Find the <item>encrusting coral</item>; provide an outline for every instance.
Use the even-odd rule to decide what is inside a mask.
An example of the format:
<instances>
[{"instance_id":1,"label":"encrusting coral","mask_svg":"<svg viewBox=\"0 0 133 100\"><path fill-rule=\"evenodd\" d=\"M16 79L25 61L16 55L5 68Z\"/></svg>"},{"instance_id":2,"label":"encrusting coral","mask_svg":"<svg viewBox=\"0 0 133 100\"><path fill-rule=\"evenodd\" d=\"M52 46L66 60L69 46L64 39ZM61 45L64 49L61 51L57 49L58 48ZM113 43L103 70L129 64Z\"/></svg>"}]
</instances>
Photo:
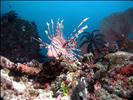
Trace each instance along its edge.
<instances>
[{"instance_id":1,"label":"encrusting coral","mask_svg":"<svg viewBox=\"0 0 133 100\"><path fill-rule=\"evenodd\" d=\"M112 98L118 99L122 99L124 98L126 100L131 98L133 91L131 87L132 87L133 64L131 57L132 59L133 54L130 54L126 52L122 52L111 53L106 56L108 58L113 59L115 55L123 58L115 63L111 62L114 60L109 60L108 59L109 63L105 63L104 61L89 64L90 60L86 62L78 61L74 61L70 59L66 61L59 59L57 59L53 61L43 63L39 63L35 61L24 63L26 64L15 63L6 58L1 56L1 63L0 61L1 69L1 78L2 84L1 82L2 90L2 98L9 100L9 98L23 98L28 99L32 98L32 100L38 100L40 97L40 100L46 99L51 100L55 100L56 97L59 100L65 98L65 100L73 100L90 99L114 99ZM14 72L16 69L17 73L21 73L21 76L17 76L17 74L9 74ZM21 88L15 88L14 86L15 84ZM7 94L10 90L11 91L10 96ZM20 96L15 96L15 92L19 95ZM28 91L26 93L26 95L24 91ZM28 88L24 88L27 87L28 85ZM7 85L2 85L5 84ZM21 92L21 97L20 95Z\"/></svg>"}]
</instances>

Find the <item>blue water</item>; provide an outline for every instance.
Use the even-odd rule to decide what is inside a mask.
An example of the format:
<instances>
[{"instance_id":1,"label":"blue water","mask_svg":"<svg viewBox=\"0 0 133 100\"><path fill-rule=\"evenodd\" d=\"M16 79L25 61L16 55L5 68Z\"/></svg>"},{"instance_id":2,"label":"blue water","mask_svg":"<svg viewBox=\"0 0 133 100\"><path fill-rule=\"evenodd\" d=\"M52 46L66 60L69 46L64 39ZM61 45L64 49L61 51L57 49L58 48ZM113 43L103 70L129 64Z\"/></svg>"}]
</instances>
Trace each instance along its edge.
<instances>
[{"instance_id":1,"label":"blue water","mask_svg":"<svg viewBox=\"0 0 133 100\"><path fill-rule=\"evenodd\" d=\"M104 17L108 16L114 12L120 12L132 7L133 7L133 2L131 1L1 1L1 12L2 14L7 12L10 10L15 10L21 18L27 19L28 20L33 21L37 24L39 32L39 35L44 39L42 40L47 40L46 36L45 36L44 32L46 28L46 23L48 20L49 22L52 17L56 22L58 18L64 19L64 36L66 36L72 32L73 30L81 21L83 19L86 17L88 17L90 18L88 22L86 23L89 26L88 31L92 31L93 29L97 29L99 26Z\"/></svg>"}]
</instances>

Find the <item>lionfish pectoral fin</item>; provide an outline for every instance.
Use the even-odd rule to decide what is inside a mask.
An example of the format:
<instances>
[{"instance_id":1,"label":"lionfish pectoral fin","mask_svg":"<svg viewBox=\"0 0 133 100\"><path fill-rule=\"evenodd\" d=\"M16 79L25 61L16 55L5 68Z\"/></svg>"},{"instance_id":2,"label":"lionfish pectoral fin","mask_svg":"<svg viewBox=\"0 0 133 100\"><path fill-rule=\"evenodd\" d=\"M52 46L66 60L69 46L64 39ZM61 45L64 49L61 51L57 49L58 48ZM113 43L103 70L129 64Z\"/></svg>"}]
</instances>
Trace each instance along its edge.
<instances>
[{"instance_id":1,"label":"lionfish pectoral fin","mask_svg":"<svg viewBox=\"0 0 133 100\"><path fill-rule=\"evenodd\" d=\"M48 44L44 42L43 41L41 38L37 38L39 39L32 37L31 38L31 39L36 41L40 43L39 46L40 44L40 48L44 48L42 47L47 48L48 46Z\"/></svg>"}]
</instances>

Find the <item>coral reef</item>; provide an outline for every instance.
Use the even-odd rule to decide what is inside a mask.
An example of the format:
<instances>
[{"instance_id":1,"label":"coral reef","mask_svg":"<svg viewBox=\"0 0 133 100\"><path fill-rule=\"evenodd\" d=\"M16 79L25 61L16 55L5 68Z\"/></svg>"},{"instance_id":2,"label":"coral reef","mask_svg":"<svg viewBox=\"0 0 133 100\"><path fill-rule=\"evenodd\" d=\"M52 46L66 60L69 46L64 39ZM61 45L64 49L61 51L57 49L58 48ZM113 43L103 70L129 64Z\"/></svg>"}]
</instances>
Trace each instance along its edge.
<instances>
[{"instance_id":1,"label":"coral reef","mask_svg":"<svg viewBox=\"0 0 133 100\"><path fill-rule=\"evenodd\" d=\"M5 100L19 99L30 100L85 100L105 100L110 99L110 100L114 99L123 100L129 100L132 98L133 92L133 62L132 60L133 54L121 51L117 51L119 52L111 53L108 54L104 57L109 60L107 60L99 61L94 64L91 58L94 55L86 54L85 54L83 58L80 60L73 60L69 58L67 58L63 56L58 59L52 60L48 62L42 63L36 62L38 61L33 60L29 62L21 63L15 63L6 58L2 56L1 57L0 61L1 71L1 97Z\"/></svg>"},{"instance_id":2,"label":"coral reef","mask_svg":"<svg viewBox=\"0 0 133 100\"><path fill-rule=\"evenodd\" d=\"M34 22L30 22L19 17L15 11L9 11L9 12L2 16L1 19L1 36L0 34L1 42L1 48L0 55L4 56L15 62L27 62L32 60L33 59L38 59L39 57L39 45L36 41L32 41L31 38L32 37L38 37L37 27L35 23Z\"/></svg>"},{"instance_id":3,"label":"coral reef","mask_svg":"<svg viewBox=\"0 0 133 100\"><path fill-rule=\"evenodd\" d=\"M1 88L1 94L0 99L7 100L130 100L133 96L133 62L132 43L133 41L128 38L128 36L132 31L132 25L133 19L132 8L122 13L117 14L113 14L111 17L107 17L103 22L100 32L99 30L95 30L91 33L83 31L89 26L80 27L89 19L85 18L78 26L70 35L70 38L64 39L62 34L63 24L63 20L58 20L57 23L56 32L54 32L54 24L52 19L50 24L46 23L48 28L45 32L51 42L48 44L40 39L37 34L37 28L34 22L30 22L22 19L13 11L10 12L2 16L1 21L1 49L0 56ZM48 60L45 62L39 62L39 43L41 47L48 48ZM87 43L87 51L83 52L82 56L78 55L79 50L77 48L77 39L82 32L84 32L81 36L80 41L81 50ZM104 35L107 40L105 42Z\"/></svg>"},{"instance_id":4,"label":"coral reef","mask_svg":"<svg viewBox=\"0 0 133 100\"><path fill-rule=\"evenodd\" d=\"M121 50L132 52L133 52L133 42L131 38L129 38L132 34L133 36L133 23L132 25L133 19L133 8L131 8L127 10L126 11L117 13L113 13L113 14L107 17L102 21L101 26L100 28L102 32L105 36L106 41L110 44L109 45L110 49L112 49L116 48L116 45L118 49Z\"/></svg>"}]
</instances>

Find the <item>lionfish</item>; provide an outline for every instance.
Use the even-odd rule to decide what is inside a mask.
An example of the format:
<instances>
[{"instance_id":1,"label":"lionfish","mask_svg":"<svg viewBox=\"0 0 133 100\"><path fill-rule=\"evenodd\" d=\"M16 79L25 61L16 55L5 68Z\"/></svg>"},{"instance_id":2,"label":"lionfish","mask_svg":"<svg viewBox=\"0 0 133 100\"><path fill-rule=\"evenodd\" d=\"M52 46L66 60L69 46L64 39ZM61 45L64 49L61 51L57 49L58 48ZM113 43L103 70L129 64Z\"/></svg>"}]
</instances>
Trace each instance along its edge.
<instances>
[{"instance_id":1,"label":"lionfish","mask_svg":"<svg viewBox=\"0 0 133 100\"><path fill-rule=\"evenodd\" d=\"M53 57L57 59L58 59L60 55L63 55L67 57L72 58L76 57L77 53L76 55L75 51L80 51L80 50L76 48L77 43L76 40L81 33L85 31L84 30L88 28L88 27L86 24L84 27L80 27L89 19L87 18L83 19L82 21L74 30L70 35L68 38L69 39L65 39L63 36L63 20L60 20L58 19L56 27L56 32L54 32L54 23L52 19L51 18L51 23L46 22L47 27L47 31L46 29L45 32L51 42L50 44L49 44L45 42L43 42L41 38L35 39L37 38L32 38L34 39L39 42L40 42L40 47L43 47L48 49L48 51L47 56L49 57Z\"/></svg>"}]
</instances>

